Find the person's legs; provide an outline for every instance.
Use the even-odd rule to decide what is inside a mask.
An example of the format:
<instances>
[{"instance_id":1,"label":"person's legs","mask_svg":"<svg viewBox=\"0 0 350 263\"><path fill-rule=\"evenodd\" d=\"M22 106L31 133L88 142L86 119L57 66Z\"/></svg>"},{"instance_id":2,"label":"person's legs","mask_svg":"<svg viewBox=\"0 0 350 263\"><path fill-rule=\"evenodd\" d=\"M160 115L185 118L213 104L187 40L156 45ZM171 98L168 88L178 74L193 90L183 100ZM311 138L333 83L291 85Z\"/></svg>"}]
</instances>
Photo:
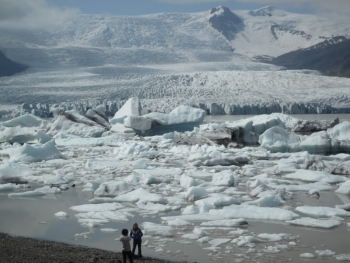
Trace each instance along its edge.
<instances>
[{"instance_id":1,"label":"person's legs","mask_svg":"<svg viewBox=\"0 0 350 263\"><path fill-rule=\"evenodd\" d=\"M133 263L133 255L131 251L129 251L128 250L127 255L129 259L129 263Z\"/></svg>"},{"instance_id":2,"label":"person's legs","mask_svg":"<svg viewBox=\"0 0 350 263\"><path fill-rule=\"evenodd\" d=\"M138 256L142 256L141 247L142 240L140 240L142 239L138 240L138 245L137 243L138 247Z\"/></svg>"},{"instance_id":3,"label":"person's legs","mask_svg":"<svg viewBox=\"0 0 350 263\"><path fill-rule=\"evenodd\" d=\"M137 244L134 238L133 242L132 255L135 255L136 244Z\"/></svg>"},{"instance_id":4,"label":"person's legs","mask_svg":"<svg viewBox=\"0 0 350 263\"><path fill-rule=\"evenodd\" d=\"M122 251L123 261L123 263L126 263L127 252L126 251ZM129 250L129 252L130 252L130 251Z\"/></svg>"}]
</instances>

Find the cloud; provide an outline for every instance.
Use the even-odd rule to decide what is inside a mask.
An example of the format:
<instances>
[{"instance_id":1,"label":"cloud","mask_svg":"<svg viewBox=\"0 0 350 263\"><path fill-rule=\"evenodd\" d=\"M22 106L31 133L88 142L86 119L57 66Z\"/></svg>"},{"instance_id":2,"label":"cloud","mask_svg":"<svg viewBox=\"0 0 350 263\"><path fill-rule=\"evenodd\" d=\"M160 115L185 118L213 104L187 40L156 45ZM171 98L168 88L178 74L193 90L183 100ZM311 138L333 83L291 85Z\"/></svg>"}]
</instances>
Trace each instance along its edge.
<instances>
[{"instance_id":1,"label":"cloud","mask_svg":"<svg viewBox=\"0 0 350 263\"><path fill-rule=\"evenodd\" d=\"M231 2L235 2L266 5L287 6L297 8L308 8L312 10L317 13L325 14L331 16L342 16L350 14L350 0L236 0Z\"/></svg>"},{"instance_id":2,"label":"cloud","mask_svg":"<svg viewBox=\"0 0 350 263\"><path fill-rule=\"evenodd\" d=\"M0 28L9 29L47 29L58 26L68 19L72 18L79 13L79 9L62 9L48 4L46 0L0 0Z\"/></svg>"}]
</instances>

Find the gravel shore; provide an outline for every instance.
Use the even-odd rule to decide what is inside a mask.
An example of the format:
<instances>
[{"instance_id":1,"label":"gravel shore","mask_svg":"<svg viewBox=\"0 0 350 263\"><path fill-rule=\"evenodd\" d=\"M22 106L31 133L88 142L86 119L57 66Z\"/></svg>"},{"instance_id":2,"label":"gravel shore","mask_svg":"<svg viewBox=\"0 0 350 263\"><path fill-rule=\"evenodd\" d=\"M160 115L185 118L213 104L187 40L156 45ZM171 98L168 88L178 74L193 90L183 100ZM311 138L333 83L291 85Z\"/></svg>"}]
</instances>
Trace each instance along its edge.
<instances>
[{"instance_id":1,"label":"gravel shore","mask_svg":"<svg viewBox=\"0 0 350 263\"><path fill-rule=\"evenodd\" d=\"M0 233L0 263L25 263L29 262L38 263L82 263L92 262L99 263L122 263L122 256L120 252L117 253L98 249L71 245L57 242L41 240L29 238L13 236L4 233ZM169 261L159 260L145 257L141 259L135 259L134 262L151 263L172 263Z\"/></svg>"}]
</instances>

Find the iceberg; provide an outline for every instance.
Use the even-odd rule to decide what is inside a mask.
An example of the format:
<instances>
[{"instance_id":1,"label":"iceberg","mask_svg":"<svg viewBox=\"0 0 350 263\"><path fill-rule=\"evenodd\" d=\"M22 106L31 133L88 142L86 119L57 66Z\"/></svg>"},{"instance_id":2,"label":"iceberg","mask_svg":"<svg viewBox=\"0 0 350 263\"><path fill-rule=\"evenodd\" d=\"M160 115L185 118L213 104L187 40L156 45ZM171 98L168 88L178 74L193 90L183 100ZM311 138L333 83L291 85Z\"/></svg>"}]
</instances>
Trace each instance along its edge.
<instances>
[{"instance_id":1,"label":"iceberg","mask_svg":"<svg viewBox=\"0 0 350 263\"><path fill-rule=\"evenodd\" d=\"M291 211L286 210L278 208L263 207L259 207L246 205L233 205L228 207L224 207L220 210L210 210L208 215L218 216L222 218L230 219L237 218L253 219L260 220L280 220L285 221L294 219L299 218L299 215Z\"/></svg>"},{"instance_id":2,"label":"iceberg","mask_svg":"<svg viewBox=\"0 0 350 263\"><path fill-rule=\"evenodd\" d=\"M346 211L342 209L328 207L324 207L318 206L319 207L309 206L299 206L294 209L298 212L308 216L322 218L328 218L336 216L341 217L350 217L350 212Z\"/></svg>"},{"instance_id":3,"label":"iceberg","mask_svg":"<svg viewBox=\"0 0 350 263\"><path fill-rule=\"evenodd\" d=\"M299 145L300 141L298 136L295 134L287 132L286 130L280 127L276 126L269 129L259 136L259 144L264 148L272 152L291 152L300 151Z\"/></svg>"},{"instance_id":4,"label":"iceberg","mask_svg":"<svg viewBox=\"0 0 350 263\"><path fill-rule=\"evenodd\" d=\"M284 178L289 179L300 180L310 182L324 182L328 183L333 184L341 182L345 182L347 179L346 177L337 175L333 175L329 173L321 171L303 170L298 170L294 173L285 175Z\"/></svg>"},{"instance_id":5,"label":"iceberg","mask_svg":"<svg viewBox=\"0 0 350 263\"><path fill-rule=\"evenodd\" d=\"M140 116L141 114L141 105L139 100L137 97L133 97L129 99L128 99L122 107L116 112L114 116L110 121L111 124L113 125L119 123L123 124L124 123L124 119L128 116Z\"/></svg>"},{"instance_id":6,"label":"iceberg","mask_svg":"<svg viewBox=\"0 0 350 263\"><path fill-rule=\"evenodd\" d=\"M19 162L17 161L26 162L40 162L46 160L58 159L62 159L66 158L59 152L55 145L55 142L56 141L52 140L42 145L34 145L32 146L28 144L24 144L23 146L16 148L4 150L2 151L5 152L10 155L10 161Z\"/></svg>"},{"instance_id":7,"label":"iceberg","mask_svg":"<svg viewBox=\"0 0 350 263\"><path fill-rule=\"evenodd\" d=\"M119 195L113 199L118 202L131 202L135 203L139 201L144 203L145 202L150 202L155 203L166 204L166 199L164 198L160 195L148 192L148 191L142 188L140 188L125 194Z\"/></svg>"},{"instance_id":8,"label":"iceberg","mask_svg":"<svg viewBox=\"0 0 350 263\"><path fill-rule=\"evenodd\" d=\"M327 229L335 227L341 224L341 221L333 219L318 219L307 217L303 217L298 219L286 221L288 223L294 225L304 226L308 227L325 228Z\"/></svg>"},{"instance_id":9,"label":"iceberg","mask_svg":"<svg viewBox=\"0 0 350 263\"><path fill-rule=\"evenodd\" d=\"M168 114L162 113L153 112L139 117L129 117L127 120L126 118L124 123L127 127L132 128L137 131L137 130L142 131L142 134L150 135L154 135L163 134L168 132L179 131L188 131L192 130L194 126L199 125L203 120L206 115L205 111L201 109L188 106L181 105L176 108Z\"/></svg>"},{"instance_id":10,"label":"iceberg","mask_svg":"<svg viewBox=\"0 0 350 263\"><path fill-rule=\"evenodd\" d=\"M239 219L234 219L220 220L210 221L201 223L201 226L220 227L234 227L248 225L248 224L246 220L242 218L237 218Z\"/></svg>"},{"instance_id":11,"label":"iceberg","mask_svg":"<svg viewBox=\"0 0 350 263\"><path fill-rule=\"evenodd\" d=\"M340 185L338 189L334 192L347 195L350 195L350 180L347 180L347 181Z\"/></svg>"}]
</instances>

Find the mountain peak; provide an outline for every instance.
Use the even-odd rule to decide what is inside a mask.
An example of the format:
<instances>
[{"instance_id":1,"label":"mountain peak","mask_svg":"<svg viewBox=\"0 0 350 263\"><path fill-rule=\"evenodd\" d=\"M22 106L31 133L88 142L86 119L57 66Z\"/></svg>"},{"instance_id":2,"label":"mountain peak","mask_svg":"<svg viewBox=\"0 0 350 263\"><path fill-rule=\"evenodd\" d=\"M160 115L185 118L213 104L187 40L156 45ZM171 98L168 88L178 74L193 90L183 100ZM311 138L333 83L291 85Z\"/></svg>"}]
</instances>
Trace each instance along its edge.
<instances>
[{"instance_id":1,"label":"mountain peak","mask_svg":"<svg viewBox=\"0 0 350 263\"><path fill-rule=\"evenodd\" d=\"M275 11L280 10L277 7L273 6L268 6L255 10L249 11L249 14L253 16L270 16L274 15Z\"/></svg>"}]
</instances>

